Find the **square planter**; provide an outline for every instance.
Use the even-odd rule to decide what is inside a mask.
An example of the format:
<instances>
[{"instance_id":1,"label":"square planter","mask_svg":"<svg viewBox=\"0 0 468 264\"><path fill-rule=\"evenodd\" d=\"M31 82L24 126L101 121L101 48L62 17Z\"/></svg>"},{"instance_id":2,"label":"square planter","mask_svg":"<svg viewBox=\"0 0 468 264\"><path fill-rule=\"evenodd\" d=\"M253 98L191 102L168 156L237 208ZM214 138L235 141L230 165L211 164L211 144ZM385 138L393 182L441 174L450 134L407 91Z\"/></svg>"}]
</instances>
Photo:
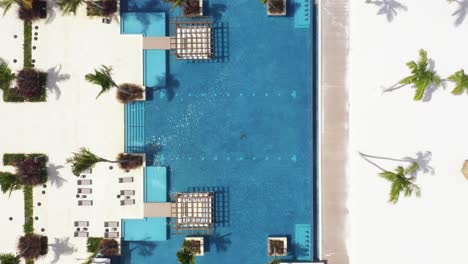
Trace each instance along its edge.
<instances>
[{"instance_id":1,"label":"square planter","mask_svg":"<svg viewBox=\"0 0 468 264\"><path fill-rule=\"evenodd\" d=\"M269 237L268 240L268 256L287 256L287 237ZM272 247L273 242L274 243L283 243L283 252L276 252L276 255Z\"/></svg>"},{"instance_id":2,"label":"square planter","mask_svg":"<svg viewBox=\"0 0 468 264\"><path fill-rule=\"evenodd\" d=\"M195 256L203 256L204 254L204 238L202 237L186 237L185 240L188 241L198 241L200 244L199 249L199 253L196 253Z\"/></svg>"},{"instance_id":3,"label":"square planter","mask_svg":"<svg viewBox=\"0 0 468 264\"><path fill-rule=\"evenodd\" d=\"M197 10L192 10L192 12L188 13L187 13L188 11L186 7L183 7L182 10L183 16L188 17L194 17L203 16L203 0L188 0L188 2L193 2L191 3L195 5L195 9L197 4L198 6L198 12L195 11Z\"/></svg>"},{"instance_id":4,"label":"square planter","mask_svg":"<svg viewBox=\"0 0 468 264\"><path fill-rule=\"evenodd\" d=\"M267 14L270 16L286 16L287 10L287 0L279 0L279 1L282 5L283 8L280 10L275 10L275 8L270 6L274 5L275 2L278 2L278 0L268 0L267 3Z\"/></svg>"}]
</instances>

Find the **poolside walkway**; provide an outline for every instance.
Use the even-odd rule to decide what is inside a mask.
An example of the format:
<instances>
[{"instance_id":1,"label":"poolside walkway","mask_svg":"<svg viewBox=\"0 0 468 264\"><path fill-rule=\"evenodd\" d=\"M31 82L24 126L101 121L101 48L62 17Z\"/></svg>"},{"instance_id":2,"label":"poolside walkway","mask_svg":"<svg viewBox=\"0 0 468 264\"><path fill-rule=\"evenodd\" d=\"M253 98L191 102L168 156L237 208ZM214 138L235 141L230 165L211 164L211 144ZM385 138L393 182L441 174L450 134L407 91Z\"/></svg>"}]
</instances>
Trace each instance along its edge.
<instances>
[{"instance_id":1,"label":"poolside walkway","mask_svg":"<svg viewBox=\"0 0 468 264\"><path fill-rule=\"evenodd\" d=\"M143 37L143 49L149 49L166 50L170 50L171 48L171 37Z\"/></svg>"},{"instance_id":2,"label":"poolside walkway","mask_svg":"<svg viewBox=\"0 0 468 264\"><path fill-rule=\"evenodd\" d=\"M348 0L322 0L319 4L320 20L319 25L321 43L320 84L320 96L322 112L320 118L321 147L320 151L321 181L322 227L321 258L331 264L349 264L349 259L346 246L347 226L347 218L348 212L346 204L347 196L347 162L348 140L348 93L346 82L348 59Z\"/></svg>"}]
</instances>

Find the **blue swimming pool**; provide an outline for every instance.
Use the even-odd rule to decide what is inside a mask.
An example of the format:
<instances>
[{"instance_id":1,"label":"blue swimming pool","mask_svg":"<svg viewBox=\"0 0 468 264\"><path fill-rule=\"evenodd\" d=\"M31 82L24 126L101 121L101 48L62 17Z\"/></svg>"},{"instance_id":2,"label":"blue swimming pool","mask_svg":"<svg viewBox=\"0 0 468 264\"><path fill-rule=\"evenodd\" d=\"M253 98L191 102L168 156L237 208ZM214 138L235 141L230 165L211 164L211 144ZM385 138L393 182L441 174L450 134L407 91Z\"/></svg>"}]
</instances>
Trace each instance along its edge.
<instances>
[{"instance_id":1,"label":"blue swimming pool","mask_svg":"<svg viewBox=\"0 0 468 264\"><path fill-rule=\"evenodd\" d=\"M305 24L303 5L307 0L289 1L289 17L267 17L265 7L258 0L210 0L204 2L206 14L214 17L216 38L215 60L208 62L177 61L173 56L168 57L165 82L150 88L145 106L145 136L147 157L149 165L169 167L167 182L169 192L208 190L215 192L216 227L214 235L207 237L204 257L197 257L197 264L237 264L241 263L262 264L272 259L267 256L267 237L272 236L288 236L289 260L313 260L317 253L316 233L314 139L314 121L315 102L313 86L312 39L312 29ZM167 241L122 241L122 263L177 263L176 254L185 236L170 234ZM128 0L121 3L121 10L136 12L159 12L168 10L168 6L156 0ZM179 15L177 10L167 16ZM296 10L301 17L295 15Z\"/></svg>"}]
</instances>

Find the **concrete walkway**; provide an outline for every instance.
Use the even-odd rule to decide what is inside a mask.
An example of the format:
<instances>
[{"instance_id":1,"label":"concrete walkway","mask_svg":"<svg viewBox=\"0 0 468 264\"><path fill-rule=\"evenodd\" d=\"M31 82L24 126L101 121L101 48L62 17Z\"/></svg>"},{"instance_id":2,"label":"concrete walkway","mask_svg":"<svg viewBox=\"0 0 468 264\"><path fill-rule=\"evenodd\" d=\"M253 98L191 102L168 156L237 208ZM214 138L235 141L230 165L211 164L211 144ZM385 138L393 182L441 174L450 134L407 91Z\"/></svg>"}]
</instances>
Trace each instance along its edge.
<instances>
[{"instance_id":1,"label":"concrete walkway","mask_svg":"<svg viewBox=\"0 0 468 264\"><path fill-rule=\"evenodd\" d=\"M147 49L166 50L170 50L171 48L171 37L143 37L143 49Z\"/></svg>"},{"instance_id":2,"label":"concrete walkway","mask_svg":"<svg viewBox=\"0 0 468 264\"><path fill-rule=\"evenodd\" d=\"M321 198L322 210L321 214L322 228L321 258L329 264L349 264L349 259L346 246L347 226L347 219L348 211L346 206L347 194L347 162L348 140L348 92L346 84L346 78L348 59L348 0L322 0L319 4L320 20L319 24L321 61L320 66L320 96L322 112L320 118L321 147L320 152L321 178Z\"/></svg>"}]
</instances>

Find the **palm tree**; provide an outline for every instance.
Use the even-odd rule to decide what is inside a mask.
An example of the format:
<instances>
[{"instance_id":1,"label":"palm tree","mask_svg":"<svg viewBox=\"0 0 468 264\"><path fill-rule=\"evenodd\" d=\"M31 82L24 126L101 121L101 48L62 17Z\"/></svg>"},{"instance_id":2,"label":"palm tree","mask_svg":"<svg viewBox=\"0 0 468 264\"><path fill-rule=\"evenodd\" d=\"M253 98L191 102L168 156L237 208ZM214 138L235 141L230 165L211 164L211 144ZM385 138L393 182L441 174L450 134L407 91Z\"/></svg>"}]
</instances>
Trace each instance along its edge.
<instances>
[{"instance_id":1,"label":"palm tree","mask_svg":"<svg viewBox=\"0 0 468 264\"><path fill-rule=\"evenodd\" d=\"M4 8L4 12L3 15L5 15L13 5L13 4L17 3L19 6L24 8L28 10L32 9L32 0L0 0L0 8Z\"/></svg>"},{"instance_id":2,"label":"palm tree","mask_svg":"<svg viewBox=\"0 0 468 264\"><path fill-rule=\"evenodd\" d=\"M447 78L449 80L455 83L455 87L452 91L452 94L458 95L462 93L465 89L468 93L468 75L465 74L463 69L460 69L462 70L456 72Z\"/></svg>"},{"instance_id":3,"label":"palm tree","mask_svg":"<svg viewBox=\"0 0 468 264\"><path fill-rule=\"evenodd\" d=\"M368 159L369 157L378 158L378 157L368 155L361 153L359 154L367 161L382 171L378 175L391 183L391 187L389 195L389 202L394 204L398 202L400 194L403 193L405 197L409 197L414 193L418 198L421 194L419 186L414 183L416 179L415 174L419 169L419 164L416 162L405 160L400 160L410 162L410 165L406 168L399 166L393 172L385 169L378 165L374 162ZM395 159L389 159L392 160L397 160Z\"/></svg>"},{"instance_id":4,"label":"palm tree","mask_svg":"<svg viewBox=\"0 0 468 264\"><path fill-rule=\"evenodd\" d=\"M195 264L196 262L196 258L195 254L196 254L195 250L191 247L190 241L186 240L184 240L182 247L176 254L179 262L183 264Z\"/></svg>"},{"instance_id":5,"label":"palm tree","mask_svg":"<svg viewBox=\"0 0 468 264\"><path fill-rule=\"evenodd\" d=\"M143 91L138 85L123 84L120 86L116 84L111 75L112 67L103 65L102 64L100 69L95 69L94 73L90 73L85 75L85 80L93 84L101 86L101 90L96 98L97 98L102 94L109 91L113 87L117 89L119 94L123 94L126 101L121 101L124 103L131 101L135 99L142 98Z\"/></svg>"},{"instance_id":6,"label":"palm tree","mask_svg":"<svg viewBox=\"0 0 468 264\"><path fill-rule=\"evenodd\" d=\"M75 176L79 176L83 171L93 168L97 163L102 162L109 162L109 161L94 154L92 152L85 148L81 148L78 153L73 153L73 157L66 159L67 163L71 163L72 165L72 171Z\"/></svg>"},{"instance_id":7,"label":"palm tree","mask_svg":"<svg viewBox=\"0 0 468 264\"><path fill-rule=\"evenodd\" d=\"M72 164L72 171L75 176L79 176L82 172L90 169L94 167L98 162L118 163L121 168L128 170L134 169L142 166L143 162L142 158L138 155L128 154L119 154L116 160L109 160L98 156L94 154L86 148L80 148L80 150L72 155L73 156L69 158L65 161Z\"/></svg>"},{"instance_id":8,"label":"palm tree","mask_svg":"<svg viewBox=\"0 0 468 264\"><path fill-rule=\"evenodd\" d=\"M416 91L415 95L413 99L416 101L420 101L423 97L426 89L429 85L433 84L437 87L439 87L441 83L441 79L439 75L434 71L428 68L428 59L426 50L420 49L419 52L419 58L418 62L412 61L405 63L411 71L411 75L403 79L396 84L389 88L383 91L386 92L390 92L408 85L412 84L416 87Z\"/></svg>"},{"instance_id":9,"label":"palm tree","mask_svg":"<svg viewBox=\"0 0 468 264\"><path fill-rule=\"evenodd\" d=\"M21 189L21 185L20 180L15 174L7 172L0 172L0 184L1 190L4 194L5 193L9 192L9 196L11 196L12 191Z\"/></svg>"},{"instance_id":10,"label":"palm tree","mask_svg":"<svg viewBox=\"0 0 468 264\"><path fill-rule=\"evenodd\" d=\"M11 86L11 84L15 78L15 75L4 61L0 61L0 90L4 90L4 91L10 88Z\"/></svg>"}]
</instances>

